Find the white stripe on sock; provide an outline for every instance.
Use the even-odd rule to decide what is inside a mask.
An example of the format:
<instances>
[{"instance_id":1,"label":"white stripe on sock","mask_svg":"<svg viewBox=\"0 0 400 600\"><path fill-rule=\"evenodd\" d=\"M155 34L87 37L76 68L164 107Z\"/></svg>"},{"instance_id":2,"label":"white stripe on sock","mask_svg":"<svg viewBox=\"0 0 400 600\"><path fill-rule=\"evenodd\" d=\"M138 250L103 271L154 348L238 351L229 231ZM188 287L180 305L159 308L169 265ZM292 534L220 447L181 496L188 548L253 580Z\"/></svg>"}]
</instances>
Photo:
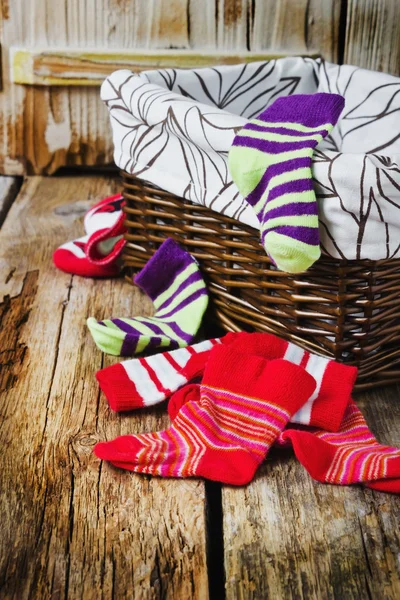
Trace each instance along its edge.
<instances>
[{"instance_id":1,"label":"white stripe on sock","mask_svg":"<svg viewBox=\"0 0 400 600\"><path fill-rule=\"evenodd\" d=\"M204 341L199 343L192 346L193 349L197 351L195 352L198 353L208 350L212 348L214 344L210 341L212 340L206 340ZM222 343L218 340L217 339L218 343Z\"/></svg>"},{"instance_id":2,"label":"white stripe on sock","mask_svg":"<svg viewBox=\"0 0 400 600\"><path fill-rule=\"evenodd\" d=\"M161 393L151 378L146 368L142 363L148 364L155 374L163 387L168 389L174 391L186 383L186 379L170 364L165 355L171 356L181 369L187 364L189 360L194 354L186 348L181 348L176 350L167 352L142 359L133 359L120 363L126 371L128 377L134 384L138 393L142 400L144 406L149 406L165 400L165 394ZM214 345L212 341L206 340L190 347L197 353L199 353L209 349Z\"/></svg>"},{"instance_id":3,"label":"white stripe on sock","mask_svg":"<svg viewBox=\"0 0 400 600\"><path fill-rule=\"evenodd\" d=\"M299 365L301 362L303 358L305 351L299 347L289 342L285 353L283 357L283 359L287 360L292 363L295 364Z\"/></svg>"},{"instance_id":4,"label":"white stripe on sock","mask_svg":"<svg viewBox=\"0 0 400 600\"><path fill-rule=\"evenodd\" d=\"M186 383L186 379L174 368L162 354L151 356L146 358L146 363L153 369L161 384L165 388L174 391Z\"/></svg>"},{"instance_id":5,"label":"white stripe on sock","mask_svg":"<svg viewBox=\"0 0 400 600\"><path fill-rule=\"evenodd\" d=\"M163 396L158 390L156 386L151 379L145 367L141 363L139 359L132 360L121 363L125 370L129 378L134 384L138 393L140 396L145 406L151 405L160 401L163 399Z\"/></svg>"},{"instance_id":6,"label":"white stripe on sock","mask_svg":"<svg viewBox=\"0 0 400 600\"><path fill-rule=\"evenodd\" d=\"M174 361L182 368L186 365L192 355L191 354L187 349L188 348L183 348L172 351L169 354Z\"/></svg>"},{"instance_id":7,"label":"white stripe on sock","mask_svg":"<svg viewBox=\"0 0 400 600\"><path fill-rule=\"evenodd\" d=\"M323 379L329 360L322 357L311 354L307 362L305 369L309 374L313 376L316 381L316 387L313 393L307 402L298 410L296 414L291 417L291 422L301 424L308 425L311 420L311 416L313 405L320 392Z\"/></svg>"},{"instance_id":8,"label":"white stripe on sock","mask_svg":"<svg viewBox=\"0 0 400 600\"><path fill-rule=\"evenodd\" d=\"M178 363L181 368L185 366L193 354L186 348L183 348L170 352L170 356ZM213 346L212 342L210 340L206 340L206 341L198 343L189 347L196 352L194 353L199 353L205 351L209 349Z\"/></svg>"}]
</instances>

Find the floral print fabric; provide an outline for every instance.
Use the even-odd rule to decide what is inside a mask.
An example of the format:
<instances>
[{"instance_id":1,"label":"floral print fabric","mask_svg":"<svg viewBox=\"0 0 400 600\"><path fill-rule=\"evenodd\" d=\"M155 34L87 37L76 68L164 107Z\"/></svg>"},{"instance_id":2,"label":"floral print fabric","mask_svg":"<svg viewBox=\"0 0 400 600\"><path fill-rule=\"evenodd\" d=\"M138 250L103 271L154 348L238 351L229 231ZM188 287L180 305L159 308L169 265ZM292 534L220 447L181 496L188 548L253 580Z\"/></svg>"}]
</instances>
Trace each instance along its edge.
<instances>
[{"instance_id":1,"label":"floral print fabric","mask_svg":"<svg viewBox=\"0 0 400 600\"><path fill-rule=\"evenodd\" d=\"M101 95L109 110L112 125L115 150L114 156L117 166L170 192L259 229L259 223L251 207L243 200L230 176L227 165L227 155L237 130L280 96L301 93L330 92L342 94L347 104L335 129L316 149L313 160L313 177L319 205L321 242L324 251L333 258L354 259L380 259L400 256L400 78L347 65L339 66L316 59L294 57L255 63L187 70L181 69L165 69L135 74L127 70L116 71L106 79L102 86Z\"/></svg>"}]
</instances>

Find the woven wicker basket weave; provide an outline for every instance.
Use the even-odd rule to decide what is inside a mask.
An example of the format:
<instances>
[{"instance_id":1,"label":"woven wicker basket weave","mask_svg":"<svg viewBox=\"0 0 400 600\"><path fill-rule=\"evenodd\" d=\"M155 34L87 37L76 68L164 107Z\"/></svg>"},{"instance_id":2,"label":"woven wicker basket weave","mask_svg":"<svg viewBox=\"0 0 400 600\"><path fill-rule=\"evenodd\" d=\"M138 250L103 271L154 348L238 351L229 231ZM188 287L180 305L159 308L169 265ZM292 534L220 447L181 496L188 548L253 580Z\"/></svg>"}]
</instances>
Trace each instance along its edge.
<instances>
[{"instance_id":1,"label":"woven wicker basket weave","mask_svg":"<svg viewBox=\"0 0 400 600\"><path fill-rule=\"evenodd\" d=\"M202 206L184 200L144 182L125 172L123 178L127 232L123 260L130 282L134 272L140 270L166 237L172 237L190 252L199 262L208 285L211 301L211 314L226 331L254 330L274 333L306 349L360 367L356 389L364 389L400 381L400 259L373 261L340 261L324 256L304 274L292 275L279 271L273 266L260 245L258 234L254 229Z\"/></svg>"}]
</instances>

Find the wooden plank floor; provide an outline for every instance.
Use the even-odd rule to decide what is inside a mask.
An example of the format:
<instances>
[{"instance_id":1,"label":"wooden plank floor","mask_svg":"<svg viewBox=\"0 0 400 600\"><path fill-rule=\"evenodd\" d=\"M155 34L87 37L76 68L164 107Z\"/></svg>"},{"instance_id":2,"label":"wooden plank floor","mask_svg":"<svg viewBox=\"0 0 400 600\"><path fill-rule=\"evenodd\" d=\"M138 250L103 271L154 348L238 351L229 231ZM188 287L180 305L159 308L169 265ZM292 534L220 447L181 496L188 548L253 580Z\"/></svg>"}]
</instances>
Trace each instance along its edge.
<instances>
[{"instance_id":1,"label":"wooden plank floor","mask_svg":"<svg viewBox=\"0 0 400 600\"><path fill-rule=\"evenodd\" d=\"M225 565L228 598L319 599L400 599L400 497L364 489L358 486L344 487L323 485L312 480L290 453L274 452L262 467L254 481L245 489L223 488L222 493L224 528ZM358 397L357 401L378 439L384 443L400 446L400 388L386 388L378 393L372 392Z\"/></svg>"},{"instance_id":2,"label":"wooden plank floor","mask_svg":"<svg viewBox=\"0 0 400 600\"><path fill-rule=\"evenodd\" d=\"M86 317L149 313L152 307L144 295L121 280L101 281L86 280L57 272L51 262L52 250L65 240L82 234L82 216L89 206L102 197L117 191L118 182L103 176L26 179L10 209L9 184L3 211L5 220L0 232L0 503L0 599L8 599L183 599L332 599L363 598L400 599L400 498L368 490L327 486L313 482L290 453L274 452L248 487L239 489L193 480L165 480L128 473L100 463L92 453L94 443L125 433L156 430L168 424L165 407L119 416L111 412L93 377L96 370L118 360L100 355L85 326ZM380 441L400 446L400 386L360 396L357 400Z\"/></svg>"}]
</instances>

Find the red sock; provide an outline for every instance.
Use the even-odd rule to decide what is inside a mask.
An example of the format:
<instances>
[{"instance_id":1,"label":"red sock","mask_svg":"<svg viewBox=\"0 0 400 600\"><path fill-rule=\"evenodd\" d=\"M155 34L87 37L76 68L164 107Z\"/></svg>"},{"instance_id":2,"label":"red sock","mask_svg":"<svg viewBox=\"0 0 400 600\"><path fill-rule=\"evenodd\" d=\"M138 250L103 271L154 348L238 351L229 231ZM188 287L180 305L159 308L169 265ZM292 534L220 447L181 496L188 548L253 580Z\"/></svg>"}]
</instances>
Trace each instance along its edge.
<instances>
[{"instance_id":1,"label":"red sock","mask_svg":"<svg viewBox=\"0 0 400 600\"><path fill-rule=\"evenodd\" d=\"M181 374L181 370L191 357L210 348L220 341L213 339L175 350L157 354L151 356L128 360L108 367L97 372L96 377L100 386L107 398L111 409L115 411L127 411L157 404L167 399L177 390L189 381Z\"/></svg>"},{"instance_id":2,"label":"red sock","mask_svg":"<svg viewBox=\"0 0 400 600\"><path fill-rule=\"evenodd\" d=\"M94 451L98 457L109 461L116 466L142 473L149 473L166 477L184 477L197 476L234 485L242 485L251 481L258 466L264 459L270 447L287 423L290 417L308 398L315 387L315 380L299 367L282 360L268 361L258 357L243 356L228 346L217 345L213 348L206 366L199 400L196 389L192 387L194 400L189 397L178 413L170 428L162 432L121 437L111 442L96 444Z\"/></svg>"},{"instance_id":3,"label":"red sock","mask_svg":"<svg viewBox=\"0 0 400 600\"><path fill-rule=\"evenodd\" d=\"M177 415L181 409L189 400L194 401L199 401L200 397L201 387L199 383L189 383L174 393L169 400L167 408L169 416L171 421L174 421Z\"/></svg>"},{"instance_id":4,"label":"red sock","mask_svg":"<svg viewBox=\"0 0 400 600\"><path fill-rule=\"evenodd\" d=\"M295 345L273 335L265 333L240 333L238 334L228 334L220 340L225 344L231 344L233 348L245 354L257 355L266 359L283 358L301 366L314 377L317 383L315 391L305 404L291 419L292 423L321 427L329 431L337 431L342 421L345 410L351 396L357 374L357 369L336 362L310 353L301 349ZM208 353L204 352L192 357L183 369L182 374L187 381L200 377L208 358Z\"/></svg>"},{"instance_id":5,"label":"red sock","mask_svg":"<svg viewBox=\"0 0 400 600\"><path fill-rule=\"evenodd\" d=\"M86 213L84 220L85 236L65 243L56 250L53 255L53 261L56 267L65 272L87 277L112 277L118 275L120 271L119 257L125 244L123 234L125 230L124 223L124 215L122 211L123 199L120 194L103 199L97 203Z\"/></svg>"},{"instance_id":6,"label":"red sock","mask_svg":"<svg viewBox=\"0 0 400 600\"><path fill-rule=\"evenodd\" d=\"M296 456L313 478L324 483L347 484L362 483L368 487L390 492L400 493L400 450L396 448L379 444L368 428L364 418L355 403L351 400L348 405L339 432L332 433L322 430L317 430L313 432L293 429L288 429L281 434L280 441L290 441L293 445Z\"/></svg>"},{"instance_id":7,"label":"red sock","mask_svg":"<svg viewBox=\"0 0 400 600\"><path fill-rule=\"evenodd\" d=\"M64 272L85 277L114 277L119 274L120 268L116 263L104 266L91 263L88 258L86 252L86 248L89 236L85 236L65 243L56 250L53 254L53 262L56 267Z\"/></svg>"},{"instance_id":8,"label":"red sock","mask_svg":"<svg viewBox=\"0 0 400 600\"><path fill-rule=\"evenodd\" d=\"M237 349L269 359L284 358L304 367L317 381L317 389L302 409L292 419L299 423L322 427L328 430L338 429L351 394L357 370L324 358L313 355L271 334L229 333L221 339L206 341L186 348L162 353L146 358L128 360L97 372L96 376L113 410L118 411L126 411L156 404L167 399L178 389L197 377L201 378L208 358L208 350L217 343L230 344L237 343Z\"/></svg>"}]
</instances>

